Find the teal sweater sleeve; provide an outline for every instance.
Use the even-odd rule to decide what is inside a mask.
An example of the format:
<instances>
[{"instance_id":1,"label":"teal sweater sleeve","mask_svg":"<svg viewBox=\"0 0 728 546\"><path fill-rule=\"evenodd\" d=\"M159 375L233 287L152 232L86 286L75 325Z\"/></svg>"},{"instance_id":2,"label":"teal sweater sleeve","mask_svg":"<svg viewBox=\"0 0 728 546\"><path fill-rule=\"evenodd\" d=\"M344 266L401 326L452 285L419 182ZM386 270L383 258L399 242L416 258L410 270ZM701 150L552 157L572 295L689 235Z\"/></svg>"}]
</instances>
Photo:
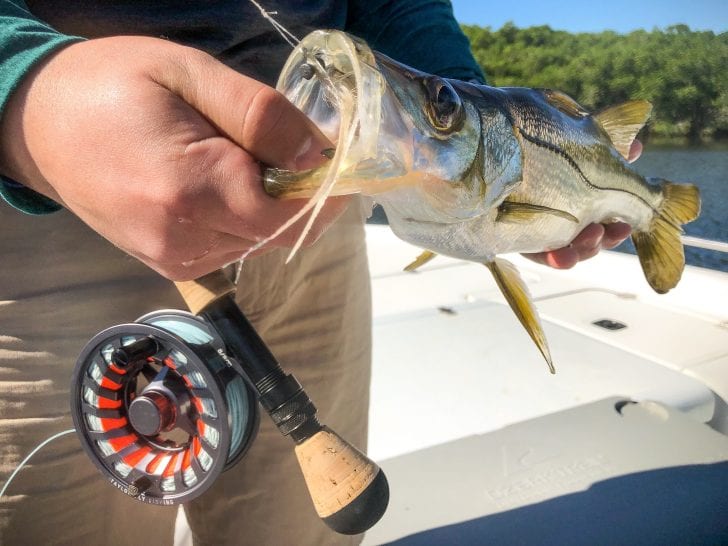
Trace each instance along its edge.
<instances>
[{"instance_id":1,"label":"teal sweater sleeve","mask_svg":"<svg viewBox=\"0 0 728 546\"><path fill-rule=\"evenodd\" d=\"M67 44L81 40L81 38L63 35L54 30L31 14L24 2L16 0L0 0L0 118L4 115L8 100L26 74L40 61L50 53ZM61 208L57 203L5 177L0 176L0 194L8 203L25 212L33 214L41 214L55 211Z\"/></svg>"},{"instance_id":2,"label":"teal sweater sleeve","mask_svg":"<svg viewBox=\"0 0 728 546\"><path fill-rule=\"evenodd\" d=\"M451 2L447 0L351 0L347 20L347 30L363 38L372 48L416 69L446 77L470 81L485 82L485 76L472 54L469 42L454 17Z\"/></svg>"},{"instance_id":3,"label":"teal sweater sleeve","mask_svg":"<svg viewBox=\"0 0 728 546\"><path fill-rule=\"evenodd\" d=\"M468 41L455 20L449 0L349 0L345 29L363 38L375 49L423 71L459 79L485 81L482 72L471 54ZM37 63L50 53L65 45L82 39L59 33L32 15L24 2L17 0L0 0L0 116L2 116L8 100L23 78ZM58 210L60 205L23 186L0 175L0 194L8 203L28 213L41 214Z\"/></svg>"}]
</instances>

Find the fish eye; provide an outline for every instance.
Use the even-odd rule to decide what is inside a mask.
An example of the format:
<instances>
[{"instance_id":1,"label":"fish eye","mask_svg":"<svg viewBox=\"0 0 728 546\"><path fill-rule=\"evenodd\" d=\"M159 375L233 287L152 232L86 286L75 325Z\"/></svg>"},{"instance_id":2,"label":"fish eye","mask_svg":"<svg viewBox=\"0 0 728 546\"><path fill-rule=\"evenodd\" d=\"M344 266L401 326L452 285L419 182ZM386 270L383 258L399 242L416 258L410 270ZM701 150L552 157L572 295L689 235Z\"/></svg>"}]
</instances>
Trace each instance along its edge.
<instances>
[{"instance_id":1,"label":"fish eye","mask_svg":"<svg viewBox=\"0 0 728 546\"><path fill-rule=\"evenodd\" d=\"M431 77L426 79L424 83L428 97L426 111L429 121L436 130L440 132L447 133L457 130L461 127L464 119L464 112L461 99L452 87L446 80L436 77Z\"/></svg>"}]
</instances>

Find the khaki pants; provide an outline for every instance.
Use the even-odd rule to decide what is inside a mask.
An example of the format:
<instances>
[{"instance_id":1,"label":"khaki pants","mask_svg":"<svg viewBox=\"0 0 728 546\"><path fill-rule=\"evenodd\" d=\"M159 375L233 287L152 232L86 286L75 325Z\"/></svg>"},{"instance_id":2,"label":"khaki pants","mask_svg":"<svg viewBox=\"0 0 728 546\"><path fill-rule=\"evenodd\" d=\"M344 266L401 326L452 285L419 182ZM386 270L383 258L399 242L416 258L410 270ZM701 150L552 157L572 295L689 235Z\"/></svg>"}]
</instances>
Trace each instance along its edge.
<instances>
[{"instance_id":1,"label":"khaki pants","mask_svg":"<svg viewBox=\"0 0 728 546\"><path fill-rule=\"evenodd\" d=\"M11 472L30 450L50 435L72 427L69 398L70 374L82 346L99 330L161 308L185 308L172 284L114 248L66 211L43 217L26 216L4 205L0 207L0 484L4 484ZM365 448L370 364L370 299L362 217L356 202L316 245L299 253L291 264L283 266L286 253L281 250L246 262L238 287L238 302L287 371L297 376L318 408L320 419L358 447ZM109 485L83 453L75 435L68 435L43 448L17 476L0 503L0 545L85 544L171 545L176 508L149 506L128 498ZM316 516L295 459L292 440L282 437L263 414L259 434L247 456L221 476L210 490L185 507L196 544L235 545L298 545L357 544L359 537L344 537L329 531Z\"/></svg>"}]
</instances>

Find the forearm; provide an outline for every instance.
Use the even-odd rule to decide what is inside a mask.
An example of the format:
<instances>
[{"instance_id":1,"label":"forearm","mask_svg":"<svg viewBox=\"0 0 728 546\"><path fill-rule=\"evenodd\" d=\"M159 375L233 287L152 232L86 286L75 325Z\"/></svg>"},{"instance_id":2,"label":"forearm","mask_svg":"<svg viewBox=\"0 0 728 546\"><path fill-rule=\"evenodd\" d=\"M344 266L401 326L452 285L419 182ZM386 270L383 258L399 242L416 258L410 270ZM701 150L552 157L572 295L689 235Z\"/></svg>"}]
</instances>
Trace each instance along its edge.
<instances>
[{"instance_id":1,"label":"forearm","mask_svg":"<svg viewBox=\"0 0 728 546\"><path fill-rule=\"evenodd\" d=\"M81 38L61 34L33 16L24 3L17 0L0 0L0 124L7 124L7 109L11 98L25 78L37 65L51 53L68 44L81 40ZM4 137L0 143L0 195L10 204L26 212L37 214L51 212L59 208L57 204L28 188L16 183L1 175L8 175L8 157L9 139L19 138L15 131L6 128L2 132Z\"/></svg>"},{"instance_id":2,"label":"forearm","mask_svg":"<svg viewBox=\"0 0 728 546\"><path fill-rule=\"evenodd\" d=\"M351 0L347 20L347 30L365 39L372 48L392 57L396 60L423 71L457 79L485 81L484 75L471 53L468 41L454 18L450 2L446 0Z\"/></svg>"}]
</instances>

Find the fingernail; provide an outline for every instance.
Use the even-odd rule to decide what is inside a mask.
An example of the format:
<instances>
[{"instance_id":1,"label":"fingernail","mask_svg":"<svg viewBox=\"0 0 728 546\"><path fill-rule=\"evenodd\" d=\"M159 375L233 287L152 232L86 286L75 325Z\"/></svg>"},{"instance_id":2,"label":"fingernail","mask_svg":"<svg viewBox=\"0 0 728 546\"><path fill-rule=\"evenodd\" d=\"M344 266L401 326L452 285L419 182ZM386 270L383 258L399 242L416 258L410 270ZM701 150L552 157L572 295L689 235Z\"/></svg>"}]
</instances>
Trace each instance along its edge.
<instances>
[{"instance_id":1,"label":"fingernail","mask_svg":"<svg viewBox=\"0 0 728 546\"><path fill-rule=\"evenodd\" d=\"M306 169L302 165L307 159L307 153L311 150L313 140L310 136L306 138L296 154L293 163L294 170L301 170Z\"/></svg>"},{"instance_id":2,"label":"fingernail","mask_svg":"<svg viewBox=\"0 0 728 546\"><path fill-rule=\"evenodd\" d=\"M314 138L310 137L305 140L294 159L294 170L298 171L311 169L321 165L334 156L335 149L329 146L324 148L321 145L325 143L318 141L314 142Z\"/></svg>"}]
</instances>

